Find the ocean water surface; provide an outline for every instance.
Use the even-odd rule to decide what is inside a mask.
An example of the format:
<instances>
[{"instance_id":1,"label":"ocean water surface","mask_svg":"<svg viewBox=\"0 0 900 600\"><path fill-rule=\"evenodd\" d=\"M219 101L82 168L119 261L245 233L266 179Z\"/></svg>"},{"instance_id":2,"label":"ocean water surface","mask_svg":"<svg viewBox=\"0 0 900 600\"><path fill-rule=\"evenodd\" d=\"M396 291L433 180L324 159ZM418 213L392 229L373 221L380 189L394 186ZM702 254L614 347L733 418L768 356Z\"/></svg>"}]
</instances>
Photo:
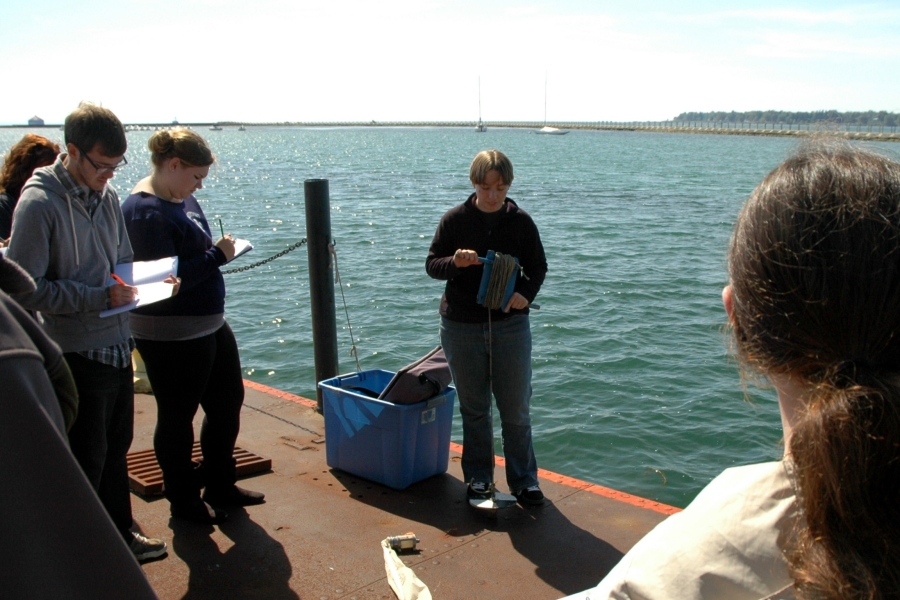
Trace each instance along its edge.
<instances>
[{"instance_id":1,"label":"ocean water surface","mask_svg":"<svg viewBox=\"0 0 900 600\"><path fill-rule=\"evenodd\" d=\"M362 368L396 370L438 345L438 303L444 285L425 274L424 259L440 216L471 193L467 167L478 150L498 148L511 158L516 174L509 195L533 217L540 229L550 268L532 317L534 367L532 413L536 454L540 467L683 508L723 468L775 459L782 453L780 423L773 391L743 384L727 350L720 293L727 280L724 254L737 213L754 186L796 147L797 141L765 137L574 131L565 136L539 136L526 130L493 128L484 134L453 128L252 128L202 131L219 159L197 196L211 222L221 219L227 232L252 240L256 249L232 264L239 267L269 257L305 237L303 180L328 178L341 290L336 292L341 373L355 371L350 327ZM227 276L227 317L238 338L245 378L315 399L315 383L306 249L302 247L260 268ZM128 164L113 181L123 200L135 182L150 171L146 131L129 132ZM0 129L0 146L5 150L29 129ZM42 129L33 131L61 142L62 131ZM454 420L452 440L462 442L458 413Z\"/></svg>"}]
</instances>

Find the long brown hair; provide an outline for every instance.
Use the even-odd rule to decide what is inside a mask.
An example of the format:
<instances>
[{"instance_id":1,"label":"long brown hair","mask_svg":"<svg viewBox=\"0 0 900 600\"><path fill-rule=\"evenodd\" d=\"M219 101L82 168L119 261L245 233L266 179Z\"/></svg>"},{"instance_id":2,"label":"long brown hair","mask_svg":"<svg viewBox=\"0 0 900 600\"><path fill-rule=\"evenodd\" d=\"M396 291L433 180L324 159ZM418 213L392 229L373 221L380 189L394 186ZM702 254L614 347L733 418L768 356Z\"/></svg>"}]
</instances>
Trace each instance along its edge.
<instances>
[{"instance_id":1,"label":"long brown hair","mask_svg":"<svg viewBox=\"0 0 900 600\"><path fill-rule=\"evenodd\" d=\"M59 146L45 137L29 133L13 146L4 158L4 162L0 174L0 191L7 193L12 198L18 198L25 183L29 179L36 168L52 164L55 160L60 151Z\"/></svg>"},{"instance_id":2,"label":"long brown hair","mask_svg":"<svg viewBox=\"0 0 900 600\"><path fill-rule=\"evenodd\" d=\"M805 408L794 425L789 451L796 468L799 496L805 519L786 553L797 594L804 598L867 599L900 597L900 164L881 155L840 143L817 143L801 150L770 173L753 193L740 214L729 252L729 266L733 297L733 331L738 352L745 366L764 374L788 375L810 391L804 398Z\"/></svg>"}]
</instances>

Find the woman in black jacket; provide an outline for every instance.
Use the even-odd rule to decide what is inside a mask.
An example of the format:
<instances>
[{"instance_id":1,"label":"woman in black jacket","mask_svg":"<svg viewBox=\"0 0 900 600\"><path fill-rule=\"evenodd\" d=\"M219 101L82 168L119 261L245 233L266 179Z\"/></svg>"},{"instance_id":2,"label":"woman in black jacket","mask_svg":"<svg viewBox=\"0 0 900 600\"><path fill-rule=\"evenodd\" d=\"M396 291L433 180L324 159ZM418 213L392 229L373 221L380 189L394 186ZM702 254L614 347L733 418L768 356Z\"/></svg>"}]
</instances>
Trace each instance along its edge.
<instances>
[{"instance_id":1,"label":"woman in black jacket","mask_svg":"<svg viewBox=\"0 0 900 600\"><path fill-rule=\"evenodd\" d=\"M441 340L456 386L463 423L463 447L462 468L468 486L467 497L478 500L490 497L494 464L493 427L491 420L492 392L501 418L507 485L521 504L538 505L543 504L543 495L538 484L530 418L531 380L531 336L528 307L539 292L547 271L546 259L538 230L530 216L506 195L514 178L511 161L501 151L489 150L478 154L470 166L470 179L475 190L464 203L448 211L441 219L427 257L426 270L431 277L448 281L441 302ZM517 277L513 294L500 309L488 309L476 301L484 267L479 257L485 257L489 250L517 258L523 274Z\"/></svg>"}]
</instances>

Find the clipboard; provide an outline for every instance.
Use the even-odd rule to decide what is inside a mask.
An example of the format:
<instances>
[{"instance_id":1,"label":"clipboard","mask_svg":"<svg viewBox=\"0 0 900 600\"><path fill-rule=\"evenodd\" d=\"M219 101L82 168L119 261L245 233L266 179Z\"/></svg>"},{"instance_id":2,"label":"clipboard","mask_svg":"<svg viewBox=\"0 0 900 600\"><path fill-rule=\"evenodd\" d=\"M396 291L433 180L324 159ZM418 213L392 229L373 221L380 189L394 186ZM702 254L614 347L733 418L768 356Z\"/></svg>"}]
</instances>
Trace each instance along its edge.
<instances>
[{"instance_id":1,"label":"clipboard","mask_svg":"<svg viewBox=\"0 0 900 600\"><path fill-rule=\"evenodd\" d=\"M163 281L171 274L177 274L178 258L173 256L153 261L144 261L129 263L120 263L115 266L115 274L127 284L138 288L138 295L136 299L128 304L118 307L101 311L98 316L107 317L124 312L172 297L174 285ZM107 283L111 286L118 283L110 276Z\"/></svg>"}]
</instances>

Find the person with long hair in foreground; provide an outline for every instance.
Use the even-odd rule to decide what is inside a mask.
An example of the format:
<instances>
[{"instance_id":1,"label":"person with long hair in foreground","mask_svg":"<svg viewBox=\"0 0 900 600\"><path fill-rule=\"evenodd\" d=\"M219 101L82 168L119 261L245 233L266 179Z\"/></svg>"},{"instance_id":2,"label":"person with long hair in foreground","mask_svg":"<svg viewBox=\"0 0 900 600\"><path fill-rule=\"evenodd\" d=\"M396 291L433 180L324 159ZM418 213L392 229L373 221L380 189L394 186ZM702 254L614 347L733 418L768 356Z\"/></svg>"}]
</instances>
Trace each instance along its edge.
<instances>
[{"instance_id":1,"label":"person with long hair in foreground","mask_svg":"<svg viewBox=\"0 0 900 600\"><path fill-rule=\"evenodd\" d=\"M740 212L729 250L729 284L722 293L735 348L745 372L764 376L776 389L784 432L785 455L781 461L728 469L705 488L686 510L665 520L635 546L596 588L571 598L747 598L883 599L900 597L900 164L879 154L841 144L818 143L804 148L767 175Z\"/></svg>"}]
</instances>

